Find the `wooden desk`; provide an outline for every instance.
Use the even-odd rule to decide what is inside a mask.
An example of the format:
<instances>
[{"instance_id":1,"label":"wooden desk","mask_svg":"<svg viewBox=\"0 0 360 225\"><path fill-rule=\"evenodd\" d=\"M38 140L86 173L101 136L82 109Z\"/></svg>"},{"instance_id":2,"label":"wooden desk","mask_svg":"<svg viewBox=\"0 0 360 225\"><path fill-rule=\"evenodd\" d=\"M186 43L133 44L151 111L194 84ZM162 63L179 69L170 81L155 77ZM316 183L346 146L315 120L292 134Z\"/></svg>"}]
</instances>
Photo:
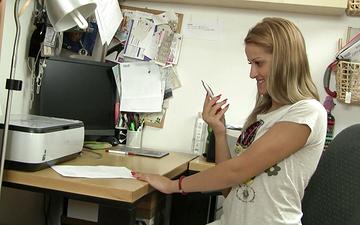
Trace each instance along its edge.
<instances>
[{"instance_id":1,"label":"wooden desk","mask_svg":"<svg viewBox=\"0 0 360 225\"><path fill-rule=\"evenodd\" d=\"M27 172L12 170L4 170L3 184L10 187L45 192L49 191L59 193L66 198L82 200L98 203L107 207L108 212L110 204L113 210L128 210L127 218L121 217L128 222L120 224L134 224L135 220L134 204L137 200L153 191L153 189L145 182L133 179L99 179L77 178L68 178L60 175L50 168L34 172ZM172 153L160 159L137 156L126 156L98 151L102 157L90 152L84 151L79 157L73 160L63 163L67 165L97 165L124 166L133 171L144 172L158 174L173 178L185 172L188 168L188 163L196 156L183 153ZM109 224L105 219L99 218L98 224ZM119 224L115 217L113 223ZM123 216L123 212L118 214Z\"/></svg>"},{"instance_id":2,"label":"wooden desk","mask_svg":"<svg viewBox=\"0 0 360 225\"><path fill-rule=\"evenodd\" d=\"M211 162L207 162L205 158L202 156L200 156L190 161L189 166L189 171L200 172L206 170L215 166L216 164Z\"/></svg>"}]
</instances>

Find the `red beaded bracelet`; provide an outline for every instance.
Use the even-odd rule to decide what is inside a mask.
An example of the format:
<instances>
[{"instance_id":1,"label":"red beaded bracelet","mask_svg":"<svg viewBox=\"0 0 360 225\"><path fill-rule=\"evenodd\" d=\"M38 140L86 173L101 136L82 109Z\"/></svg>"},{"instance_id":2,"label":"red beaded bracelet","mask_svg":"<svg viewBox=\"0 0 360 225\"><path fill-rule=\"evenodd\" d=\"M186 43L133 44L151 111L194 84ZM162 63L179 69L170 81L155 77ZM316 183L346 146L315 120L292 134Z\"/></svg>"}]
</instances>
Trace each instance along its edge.
<instances>
[{"instance_id":1,"label":"red beaded bracelet","mask_svg":"<svg viewBox=\"0 0 360 225\"><path fill-rule=\"evenodd\" d=\"M186 195L188 193L184 192L183 188L182 190L182 181L185 177L186 176L181 176L178 181L178 184L179 190L182 195Z\"/></svg>"}]
</instances>

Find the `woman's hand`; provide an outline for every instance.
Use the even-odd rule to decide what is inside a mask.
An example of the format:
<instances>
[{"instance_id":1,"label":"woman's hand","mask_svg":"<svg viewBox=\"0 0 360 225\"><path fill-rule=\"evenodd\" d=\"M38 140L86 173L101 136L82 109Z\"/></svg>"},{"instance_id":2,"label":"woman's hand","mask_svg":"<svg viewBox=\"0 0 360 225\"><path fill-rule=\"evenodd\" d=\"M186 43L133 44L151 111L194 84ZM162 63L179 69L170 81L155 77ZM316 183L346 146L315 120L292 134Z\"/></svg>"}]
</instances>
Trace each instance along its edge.
<instances>
[{"instance_id":1,"label":"woman's hand","mask_svg":"<svg viewBox=\"0 0 360 225\"><path fill-rule=\"evenodd\" d=\"M220 99L221 95L216 96L212 98L211 99L209 95L206 95L204 102L203 108L202 117L207 124L213 129L215 135L221 133L225 133L225 119L224 115L225 113L228 109L229 108L229 104L225 105L227 101L227 99L225 99L219 102L217 101Z\"/></svg>"},{"instance_id":2,"label":"woman's hand","mask_svg":"<svg viewBox=\"0 0 360 225\"><path fill-rule=\"evenodd\" d=\"M178 186L176 182L177 181L170 180L169 178L162 176L154 174L148 174L136 172L132 172L133 177L139 180L145 181L147 182L153 187L161 192L166 194L170 194L176 192L178 192Z\"/></svg>"}]
</instances>

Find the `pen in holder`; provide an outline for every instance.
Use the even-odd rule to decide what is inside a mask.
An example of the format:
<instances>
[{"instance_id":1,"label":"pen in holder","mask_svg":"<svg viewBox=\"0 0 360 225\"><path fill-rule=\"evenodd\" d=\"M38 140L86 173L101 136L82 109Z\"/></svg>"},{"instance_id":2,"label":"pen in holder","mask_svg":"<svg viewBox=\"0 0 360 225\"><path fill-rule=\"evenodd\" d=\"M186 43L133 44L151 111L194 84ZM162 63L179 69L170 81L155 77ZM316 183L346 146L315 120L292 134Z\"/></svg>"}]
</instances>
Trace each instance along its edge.
<instances>
[{"instance_id":1,"label":"pen in holder","mask_svg":"<svg viewBox=\"0 0 360 225\"><path fill-rule=\"evenodd\" d=\"M142 137L143 125L141 125L138 129L134 129L131 127L127 130L126 141L126 146L133 148L141 148L142 146Z\"/></svg>"}]
</instances>

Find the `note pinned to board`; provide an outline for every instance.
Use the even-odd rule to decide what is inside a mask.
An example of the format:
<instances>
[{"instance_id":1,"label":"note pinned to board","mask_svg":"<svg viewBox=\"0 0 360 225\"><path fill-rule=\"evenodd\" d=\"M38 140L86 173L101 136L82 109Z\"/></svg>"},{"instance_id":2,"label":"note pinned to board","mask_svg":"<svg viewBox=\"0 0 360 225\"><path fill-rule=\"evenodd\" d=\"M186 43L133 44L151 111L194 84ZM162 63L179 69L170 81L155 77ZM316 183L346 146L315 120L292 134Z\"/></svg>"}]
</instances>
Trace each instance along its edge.
<instances>
[{"instance_id":1,"label":"note pinned to board","mask_svg":"<svg viewBox=\"0 0 360 225\"><path fill-rule=\"evenodd\" d=\"M120 64L121 84L121 99L120 110L130 112L162 112L162 107L164 95L165 82L162 78L159 68L155 63L149 62L132 62L128 63L124 63Z\"/></svg>"},{"instance_id":2,"label":"note pinned to board","mask_svg":"<svg viewBox=\"0 0 360 225\"><path fill-rule=\"evenodd\" d=\"M158 128L163 128L164 124L165 117L166 111L167 110L163 109L162 112L152 113L148 113L141 115L141 119L145 122L145 126L157 127Z\"/></svg>"},{"instance_id":3,"label":"note pinned to board","mask_svg":"<svg viewBox=\"0 0 360 225\"><path fill-rule=\"evenodd\" d=\"M102 44L106 44L104 43L110 44L111 41L117 30L120 25L121 21L123 20L123 16L118 2L117 0L97 0L97 7L95 11L95 14L99 30L99 32Z\"/></svg>"}]
</instances>

